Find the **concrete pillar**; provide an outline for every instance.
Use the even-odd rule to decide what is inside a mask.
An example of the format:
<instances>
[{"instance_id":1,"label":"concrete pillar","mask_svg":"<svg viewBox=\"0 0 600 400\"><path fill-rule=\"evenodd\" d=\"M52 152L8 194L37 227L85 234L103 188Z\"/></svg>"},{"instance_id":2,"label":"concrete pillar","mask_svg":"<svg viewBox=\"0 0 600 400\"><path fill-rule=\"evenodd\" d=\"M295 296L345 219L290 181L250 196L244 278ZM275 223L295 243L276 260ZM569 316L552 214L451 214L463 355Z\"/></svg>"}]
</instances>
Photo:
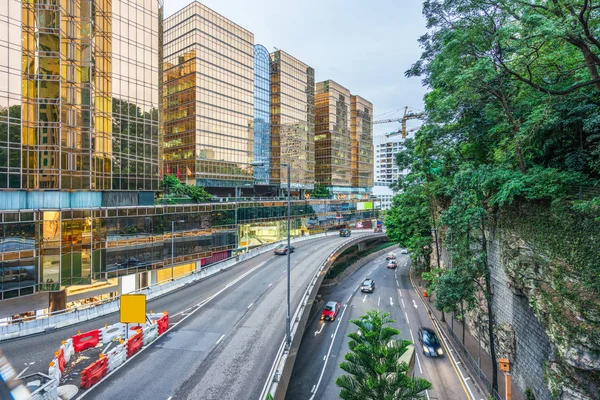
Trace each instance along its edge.
<instances>
[{"instance_id":1,"label":"concrete pillar","mask_svg":"<svg viewBox=\"0 0 600 400\"><path fill-rule=\"evenodd\" d=\"M358 243L358 252L364 251L365 249L365 243L366 242L362 241Z\"/></svg>"},{"instance_id":2,"label":"concrete pillar","mask_svg":"<svg viewBox=\"0 0 600 400\"><path fill-rule=\"evenodd\" d=\"M57 292L49 292L49 306L50 312L53 312L62 310L66 309L66 292L67 291L64 290Z\"/></svg>"},{"instance_id":3,"label":"concrete pillar","mask_svg":"<svg viewBox=\"0 0 600 400\"><path fill-rule=\"evenodd\" d=\"M157 271L155 270L151 271L150 270L149 277L149 285L155 285L157 282Z\"/></svg>"}]
</instances>

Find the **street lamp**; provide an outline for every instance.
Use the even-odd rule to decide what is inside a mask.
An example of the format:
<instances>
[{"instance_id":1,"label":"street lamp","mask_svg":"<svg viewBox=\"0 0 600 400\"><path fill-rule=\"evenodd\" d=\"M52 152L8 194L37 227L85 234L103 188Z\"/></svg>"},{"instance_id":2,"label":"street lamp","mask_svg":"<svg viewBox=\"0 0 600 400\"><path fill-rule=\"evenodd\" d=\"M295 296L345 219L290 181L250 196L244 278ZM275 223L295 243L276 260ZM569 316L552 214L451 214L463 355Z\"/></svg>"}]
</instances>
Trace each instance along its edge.
<instances>
[{"instance_id":1,"label":"street lamp","mask_svg":"<svg viewBox=\"0 0 600 400\"><path fill-rule=\"evenodd\" d=\"M172 221L172 260L172 269L174 266L174 229L175 223L183 223L186 221L184 220L176 220Z\"/></svg>"},{"instance_id":2,"label":"street lamp","mask_svg":"<svg viewBox=\"0 0 600 400\"><path fill-rule=\"evenodd\" d=\"M287 247L287 305L286 328L286 343L288 351L289 351L291 344L290 300L290 276L291 254L290 250L291 244L291 201L290 197L291 187L291 166L289 163L283 164L283 163L279 165L282 166L287 167ZM257 167L264 166L264 162L255 161L250 163L251 166Z\"/></svg>"}]
</instances>

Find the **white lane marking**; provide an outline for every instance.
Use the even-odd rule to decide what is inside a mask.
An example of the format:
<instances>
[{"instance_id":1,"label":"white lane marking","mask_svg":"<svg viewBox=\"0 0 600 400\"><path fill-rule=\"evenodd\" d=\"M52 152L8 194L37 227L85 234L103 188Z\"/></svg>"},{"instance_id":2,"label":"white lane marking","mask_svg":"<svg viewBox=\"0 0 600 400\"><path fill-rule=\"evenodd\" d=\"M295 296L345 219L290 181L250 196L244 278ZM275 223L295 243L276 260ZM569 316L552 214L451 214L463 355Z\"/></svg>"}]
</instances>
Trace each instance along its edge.
<instances>
[{"instance_id":1,"label":"white lane marking","mask_svg":"<svg viewBox=\"0 0 600 400\"><path fill-rule=\"evenodd\" d=\"M323 323L318 331L315 331L314 335L316 336L316 335L321 333L322 330L325 325L324 323Z\"/></svg>"},{"instance_id":2,"label":"white lane marking","mask_svg":"<svg viewBox=\"0 0 600 400\"><path fill-rule=\"evenodd\" d=\"M399 289L398 288L398 292L401 298L402 296L403 298L401 290Z\"/></svg>"},{"instance_id":3,"label":"white lane marking","mask_svg":"<svg viewBox=\"0 0 600 400\"><path fill-rule=\"evenodd\" d=\"M422 374L423 373L421 363L418 355L416 351L415 353L420 373ZM414 337L412 333L412 330L409 330L413 344L415 343Z\"/></svg>"},{"instance_id":4,"label":"white lane marking","mask_svg":"<svg viewBox=\"0 0 600 400\"><path fill-rule=\"evenodd\" d=\"M331 338L335 337L334 336L334 334L331 334Z\"/></svg>"},{"instance_id":5,"label":"white lane marking","mask_svg":"<svg viewBox=\"0 0 600 400\"><path fill-rule=\"evenodd\" d=\"M415 308L417 308L417 305L415 300L413 298L413 303Z\"/></svg>"},{"instance_id":6,"label":"white lane marking","mask_svg":"<svg viewBox=\"0 0 600 400\"><path fill-rule=\"evenodd\" d=\"M313 385L312 390L311 388L311 393L313 393L316 387L316 385Z\"/></svg>"},{"instance_id":7,"label":"white lane marking","mask_svg":"<svg viewBox=\"0 0 600 400\"><path fill-rule=\"evenodd\" d=\"M216 344L218 345L222 340L225 336L225 334L224 334L217 340Z\"/></svg>"},{"instance_id":8,"label":"white lane marking","mask_svg":"<svg viewBox=\"0 0 600 400\"><path fill-rule=\"evenodd\" d=\"M171 396L166 400L171 400L172 398L172 396Z\"/></svg>"},{"instance_id":9,"label":"white lane marking","mask_svg":"<svg viewBox=\"0 0 600 400\"><path fill-rule=\"evenodd\" d=\"M351 294L348 299L347 302L351 302L350 301L352 298L353 294Z\"/></svg>"},{"instance_id":10,"label":"white lane marking","mask_svg":"<svg viewBox=\"0 0 600 400\"><path fill-rule=\"evenodd\" d=\"M29 369L29 366L27 367L20 372L16 377L15 379L19 379L24 372L27 371L28 367Z\"/></svg>"},{"instance_id":11,"label":"white lane marking","mask_svg":"<svg viewBox=\"0 0 600 400\"><path fill-rule=\"evenodd\" d=\"M433 320L442 339L445 344L447 349L449 349L449 352L450 356L455 364L456 364L457 360L453 354L453 350L450 345L442 331L441 328L437 322L437 321ZM467 381L467 379L463 374L461 369L457 367L456 366L456 370L458 370L460 377L464 382L466 386L471 397L471 398L475 399L475 397L472 392L470 386Z\"/></svg>"},{"instance_id":12,"label":"white lane marking","mask_svg":"<svg viewBox=\"0 0 600 400\"><path fill-rule=\"evenodd\" d=\"M393 306L393 301L392 297L388 298L390 299L390 306Z\"/></svg>"},{"instance_id":13,"label":"white lane marking","mask_svg":"<svg viewBox=\"0 0 600 400\"><path fill-rule=\"evenodd\" d=\"M469 377L467 377L463 380L465 380L466 383L466 381L472 379Z\"/></svg>"},{"instance_id":14,"label":"white lane marking","mask_svg":"<svg viewBox=\"0 0 600 400\"><path fill-rule=\"evenodd\" d=\"M403 299L401 299L402 307L405 308L405 305Z\"/></svg>"},{"instance_id":15,"label":"white lane marking","mask_svg":"<svg viewBox=\"0 0 600 400\"><path fill-rule=\"evenodd\" d=\"M399 284L397 279L396 278L396 283L399 288Z\"/></svg>"},{"instance_id":16,"label":"white lane marking","mask_svg":"<svg viewBox=\"0 0 600 400\"><path fill-rule=\"evenodd\" d=\"M165 333L167 333L183 322L223 292L233 285L240 281L253 272L271 260L266 260L227 284L226 286L206 299L197 304L195 309L185 316L175 324L169 324L169 327ZM109 378L113 374L117 372L121 368L148 349L153 347L153 341L148 345L143 347L136 353L129 358L122 364L106 375L98 382L89 389L76 398L80 399L84 397L95 389L99 387L101 383Z\"/></svg>"},{"instance_id":17,"label":"white lane marking","mask_svg":"<svg viewBox=\"0 0 600 400\"><path fill-rule=\"evenodd\" d=\"M381 298L379 296L377 306L379 307L380 306L380 302Z\"/></svg>"},{"instance_id":18,"label":"white lane marking","mask_svg":"<svg viewBox=\"0 0 600 400\"><path fill-rule=\"evenodd\" d=\"M270 283L268 286L269 289L273 284L274 283Z\"/></svg>"},{"instance_id":19,"label":"white lane marking","mask_svg":"<svg viewBox=\"0 0 600 400\"><path fill-rule=\"evenodd\" d=\"M335 340L336 339L332 340L326 357L327 357L324 364L318 381L315 388L315 392L313 394L310 398L310 400L314 399L317 392L319 386L322 380L327 364L329 355L330 355ZM337 334L337 332L341 324L338 323L334 332L334 339ZM340 319L340 322L343 318L343 316L347 307L345 304Z\"/></svg>"},{"instance_id":20,"label":"white lane marking","mask_svg":"<svg viewBox=\"0 0 600 400\"><path fill-rule=\"evenodd\" d=\"M407 313L405 311L405 315L407 323L408 325L409 323L409 321Z\"/></svg>"},{"instance_id":21,"label":"white lane marking","mask_svg":"<svg viewBox=\"0 0 600 400\"><path fill-rule=\"evenodd\" d=\"M362 303L366 302L367 297L366 293L365 295L362 301L364 302Z\"/></svg>"},{"instance_id":22,"label":"white lane marking","mask_svg":"<svg viewBox=\"0 0 600 400\"><path fill-rule=\"evenodd\" d=\"M430 400L429 394L427 389L426 391L426 396L428 400ZM482 398L481 400L483 400Z\"/></svg>"},{"instance_id":23,"label":"white lane marking","mask_svg":"<svg viewBox=\"0 0 600 400\"><path fill-rule=\"evenodd\" d=\"M248 309L252 307L254 303L249 303L251 304L247 307Z\"/></svg>"},{"instance_id":24,"label":"white lane marking","mask_svg":"<svg viewBox=\"0 0 600 400\"><path fill-rule=\"evenodd\" d=\"M324 362L326 360L327 356L328 355L324 355L323 360Z\"/></svg>"}]
</instances>

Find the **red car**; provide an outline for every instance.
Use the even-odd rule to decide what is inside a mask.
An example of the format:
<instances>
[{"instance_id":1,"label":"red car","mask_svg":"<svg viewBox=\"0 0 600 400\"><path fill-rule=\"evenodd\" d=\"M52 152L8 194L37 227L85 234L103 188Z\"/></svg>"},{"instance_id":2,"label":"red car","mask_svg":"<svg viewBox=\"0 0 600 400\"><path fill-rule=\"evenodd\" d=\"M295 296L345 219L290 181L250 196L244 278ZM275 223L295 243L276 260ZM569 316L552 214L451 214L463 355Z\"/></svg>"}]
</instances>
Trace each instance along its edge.
<instances>
[{"instance_id":1,"label":"red car","mask_svg":"<svg viewBox=\"0 0 600 400\"><path fill-rule=\"evenodd\" d=\"M321 316L321 320L329 320L333 322L335 319L340 309L341 305L339 302L331 301L326 304Z\"/></svg>"},{"instance_id":2,"label":"red car","mask_svg":"<svg viewBox=\"0 0 600 400\"><path fill-rule=\"evenodd\" d=\"M396 269L397 265L396 260L390 260L387 265L387 268Z\"/></svg>"}]
</instances>

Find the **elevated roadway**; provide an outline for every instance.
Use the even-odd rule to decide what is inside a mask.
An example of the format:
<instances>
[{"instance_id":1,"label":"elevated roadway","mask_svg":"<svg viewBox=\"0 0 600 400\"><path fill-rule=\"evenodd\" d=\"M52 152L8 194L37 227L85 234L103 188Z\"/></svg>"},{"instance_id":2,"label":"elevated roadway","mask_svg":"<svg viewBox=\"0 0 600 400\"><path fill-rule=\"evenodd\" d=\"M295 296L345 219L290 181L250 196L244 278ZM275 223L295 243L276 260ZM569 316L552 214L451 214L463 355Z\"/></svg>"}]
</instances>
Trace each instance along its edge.
<instances>
[{"instance_id":1,"label":"elevated roadway","mask_svg":"<svg viewBox=\"0 0 600 400\"><path fill-rule=\"evenodd\" d=\"M130 398L177 399L225 399L258 398L285 334L286 292L286 257L265 253L243 262L229 270L149 302L148 308L156 311L168 310L171 315L171 329L149 347L79 397L104 399L126 397ZM119 315L111 315L104 318L41 335L3 342L2 349L18 372L46 371L48 363L61 340L77 332L97 328L103 324L116 322ZM298 243L292 256L291 289L292 313L299 305L302 295L317 270L333 251L342 244L372 234L355 232L351 238L341 238L336 235Z\"/></svg>"}]
</instances>

